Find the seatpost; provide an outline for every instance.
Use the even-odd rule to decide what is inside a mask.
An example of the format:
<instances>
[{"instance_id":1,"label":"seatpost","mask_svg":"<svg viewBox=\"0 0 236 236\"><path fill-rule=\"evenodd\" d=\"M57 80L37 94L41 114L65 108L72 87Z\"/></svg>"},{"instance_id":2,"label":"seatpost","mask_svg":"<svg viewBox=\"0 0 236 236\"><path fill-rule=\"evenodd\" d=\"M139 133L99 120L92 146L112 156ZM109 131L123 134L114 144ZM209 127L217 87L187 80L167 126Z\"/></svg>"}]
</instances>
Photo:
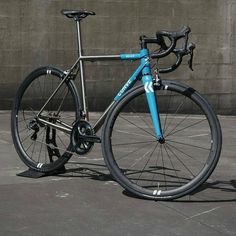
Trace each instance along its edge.
<instances>
[{"instance_id":1,"label":"seatpost","mask_svg":"<svg viewBox=\"0 0 236 236\"><path fill-rule=\"evenodd\" d=\"M82 99L83 110L82 111L83 114L82 115L84 119L88 121L89 119L87 107L86 98L86 89L85 85L84 70L83 60L79 60L80 72L81 83ZM83 52L82 45L81 34L80 19L76 19L77 34L78 48L78 57L81 58Z\"/></svg>"}]
</instances>

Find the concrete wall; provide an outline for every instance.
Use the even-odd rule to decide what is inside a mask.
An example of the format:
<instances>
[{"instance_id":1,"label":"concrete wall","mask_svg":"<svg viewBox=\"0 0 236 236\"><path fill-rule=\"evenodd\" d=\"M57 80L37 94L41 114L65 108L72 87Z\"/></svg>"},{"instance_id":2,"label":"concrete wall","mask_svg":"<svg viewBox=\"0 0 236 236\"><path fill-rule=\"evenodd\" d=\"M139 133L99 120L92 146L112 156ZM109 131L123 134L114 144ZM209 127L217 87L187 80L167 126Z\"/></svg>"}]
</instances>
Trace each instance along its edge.
<instances>
[{"instance_id":1,"label":"concrete wall","mask_svg":"<svg viewBox=\"0 0 236 236\"><path fill-rule=\"evenodd\" d=\"M194 73L187 68L186 61L177 71L162 77L180 80L193 86L206 96L218 112L222 114L236 114L236 82L235 78L236 74L235 60L236 50L236 0L231 0L114 0L0 0L0 109L9 109L14 95L19 84L30 71L38 66L50 64L66 70L76 60L76 38L74 21L61 15L60 10L64 8L86 9L95 11L97 15L88 17L82 22L84 50L86 54L117 54L121 52L135 52L140 49L138 39L141 34L153 37L157 30L163 29L174 30L178 29L183 25L188 25L192 28L191 41L196 43L197 47L194 60ZM87 79L87 89L89 96L89 105L91 110L101 110L105 107L121 85L131 73L137 64L128 62L105 62L91 63L87 62L85 68Z\"/></svg>"}]
</instances>

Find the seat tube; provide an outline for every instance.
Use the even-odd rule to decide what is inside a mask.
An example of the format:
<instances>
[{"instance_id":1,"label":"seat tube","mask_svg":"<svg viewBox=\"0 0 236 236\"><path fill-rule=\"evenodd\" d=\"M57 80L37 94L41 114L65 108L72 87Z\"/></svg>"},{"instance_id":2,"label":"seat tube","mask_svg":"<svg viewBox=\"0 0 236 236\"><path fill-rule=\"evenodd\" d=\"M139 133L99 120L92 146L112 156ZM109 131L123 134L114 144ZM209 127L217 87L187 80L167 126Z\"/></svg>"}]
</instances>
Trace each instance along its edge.
<instances>
[{"instance_id":1,"label":"seat tube","mask_svg":"<svg viewBox=\"0 0 236 236\"><path fill-rule=\"evenodd\" d=\"M87 109L86 92L85 82L84 71L84 63L82 59L79 61L80 71L81 87L82 97L83 113L82 115L84 116L85 120L89 120L88 109ZM80 25L80 20L77 20L76 23L77 28L77 32L78 50L78 55L80 59L81 57L83 52L82 49L81 30Z\"/></svg>"},{"instance_id":2,"label":"seat tube","mask_svg":"<svg viewBox=\"0 0 236 236\"><path fill-rule=\"evenodd\" d=\"M160 120L158 109L158 104L153 87L153 80L150 67L149 57L149 53L147 49L143 49L140 51L146 51L146 55L145 57L141 59L141 63L145 63L145 65L142 71L142 82L144 86L149 108L151 115L152 120L157 140L163 140L163 135Z\"/></svg>"}]
</instances>

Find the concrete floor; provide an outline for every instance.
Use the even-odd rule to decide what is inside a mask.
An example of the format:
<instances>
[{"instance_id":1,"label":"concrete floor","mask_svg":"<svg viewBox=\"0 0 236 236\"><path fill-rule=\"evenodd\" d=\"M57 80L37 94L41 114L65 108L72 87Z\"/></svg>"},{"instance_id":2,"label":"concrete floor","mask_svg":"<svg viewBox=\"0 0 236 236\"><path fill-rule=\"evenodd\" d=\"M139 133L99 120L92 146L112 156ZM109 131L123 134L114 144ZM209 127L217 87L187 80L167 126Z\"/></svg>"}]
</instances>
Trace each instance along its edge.
<instances>
[{"instance_id":1,"label":"concrete floor","mask_svg":"<svg viewBox=\"0 0 236 236\"><path fill-rule=\"evenodd\" d=\"M64 175L44 177L37 179L33 179L15 176L26 169L26 166L21 162L13 146L10 133L10 112L0 110L0 235L51 235L143 235L215 235L236 235L236 226L235 222L236 210L236 134L236 117L219 117L222 126L223 138L223 147L220 160L216 169L207 182L192 195L170 202L157 202L137 199L126 194L120 186L109 178L108 171L104 164L100 146L96 145L94 149L88 156L79 158L74 157L66 167L67 171ZM94 112L93 117L98 116ZM86 168L82 167L86 162Z\"/></svg>"}]
</instances>

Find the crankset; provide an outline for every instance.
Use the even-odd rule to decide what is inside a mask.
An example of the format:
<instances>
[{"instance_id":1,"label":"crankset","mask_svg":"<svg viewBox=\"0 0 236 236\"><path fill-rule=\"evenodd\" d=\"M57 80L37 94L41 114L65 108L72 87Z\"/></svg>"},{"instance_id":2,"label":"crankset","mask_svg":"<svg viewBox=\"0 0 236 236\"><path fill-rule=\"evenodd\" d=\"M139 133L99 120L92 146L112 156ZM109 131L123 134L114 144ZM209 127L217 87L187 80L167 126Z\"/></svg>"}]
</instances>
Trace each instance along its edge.
<instances>
[{"instance_id":1,"label":"crankset","mask_svg":"<svg viewBox=\"0 0 236 236\"><path fill-rule=\"evenodd\" d=\"M91 126L87 121L83 120L78 120L74 125L71 134L71 143L75 152L78 154L82 155L90 151L94 144L95 143L99 143L101 142L100 138L95 135L93 130Z\"/></svg>"}]
</instances>

